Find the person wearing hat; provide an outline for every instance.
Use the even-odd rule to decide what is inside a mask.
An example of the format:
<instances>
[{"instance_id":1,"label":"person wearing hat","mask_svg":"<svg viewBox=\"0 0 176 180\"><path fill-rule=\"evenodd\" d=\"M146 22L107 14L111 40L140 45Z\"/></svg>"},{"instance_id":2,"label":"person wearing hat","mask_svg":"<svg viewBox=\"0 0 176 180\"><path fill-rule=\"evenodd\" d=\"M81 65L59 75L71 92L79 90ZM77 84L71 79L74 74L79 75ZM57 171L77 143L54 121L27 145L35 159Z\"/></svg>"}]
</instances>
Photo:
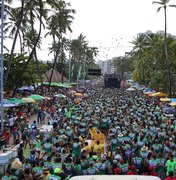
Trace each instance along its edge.
<instances>
[{"instance_id":1,"label":"person wearing hat","mask_svg":"<svg viewBox=\"0 0 176 180\"><path fill-rule=\"evenodd\" d=\"M46 168L45 167L42 171L41 179L42 177L43 179L44 180L48 180L49 176L51 175L49 170Z\"/></svg>"},{"instance_id":2,"label":"person wearing hat","mask_svg":"<svg viewBox=\"0 0 176 180\"><path fill-rule=\"evenodd\" d=\"M143 158L147 158L148 154L148 147L144 145L141 149L140 152L141 157Z\"/></svg>"},{"instance_id":3,"label":"person wearing hat","mask_svg":"<svg viewBox=\"0 0 176 180\"><path fill-rule=\"evenodd\" d=\"M122 143L124 139L123 136L124 135L120 132L118 135L117 139L119 147L120 146L122 146Z\"/></svg>"},{"instance_id":4,"label":"person wearing hat","mask_svg":"<svg viewBox=\"0 0 176 180\"><path fill-rule=\"evenodd\" d=\"M59 168L55 168L54 170L54 174L50 174L48 177L48 180L54 180L52 179L57 180L61 180L61 177L58 175L61 173L61 169Z\"/></svg>"}]
</instances>

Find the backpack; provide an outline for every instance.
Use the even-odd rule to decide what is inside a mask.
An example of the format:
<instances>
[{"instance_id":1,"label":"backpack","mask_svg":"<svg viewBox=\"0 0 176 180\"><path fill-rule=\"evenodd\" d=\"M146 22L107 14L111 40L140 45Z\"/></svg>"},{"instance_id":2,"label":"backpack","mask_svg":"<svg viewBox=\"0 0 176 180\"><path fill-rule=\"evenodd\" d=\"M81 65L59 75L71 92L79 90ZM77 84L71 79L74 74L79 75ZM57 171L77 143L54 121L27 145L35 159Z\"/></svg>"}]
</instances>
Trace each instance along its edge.
<instances>
[{"instance_id":1,"label":"backpack","mask_svg":"<svg viewBox=\"0 0 176 180\"><path fill-rule=\"evenodd\" d=\"M32 164L36 161L36 156L35 155L31 155L30 153L29 159L29 163Z\"/></svg>"}]
</instances>

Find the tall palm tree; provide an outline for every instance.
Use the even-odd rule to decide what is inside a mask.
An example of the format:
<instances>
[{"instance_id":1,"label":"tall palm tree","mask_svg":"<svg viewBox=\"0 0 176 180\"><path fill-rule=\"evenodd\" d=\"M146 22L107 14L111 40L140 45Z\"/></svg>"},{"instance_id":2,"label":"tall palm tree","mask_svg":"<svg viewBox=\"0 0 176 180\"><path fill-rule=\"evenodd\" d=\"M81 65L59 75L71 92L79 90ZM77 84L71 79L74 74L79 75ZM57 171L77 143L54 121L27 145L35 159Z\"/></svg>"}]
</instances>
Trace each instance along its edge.
<instances>
[{"instance_id":1,"label":"tall palm tree","mask_svg":"<svg viewBox=\"0 0 176 180\"><path fill-rule=\"evenodd\" d=\"M21 0L21 8L19 12L19 17L17 23L17 27L14 38L12 45L12 46L9 59L7 67L7 70L5 76L5 81L4 81L5 83L5 85L8 79L9 74L11 65L12 64L13 56L13 55L15 48L17 40L17 36L18 37L21 26L22 20L23 20L24 10L25 0Z\"/></svg>"},{"instance_id":2,"label":"tall palm tree","mask_svg":"<svg viewBox=\"0 0 176 180\"><path fill-rule=\"evenodd\" d=\"M14 96L18 87L18 86L22 80L24 74L28 66L28 65L33 57L37 46L39 42L41 34L42 28L42 21L43 9L43 5L42 0L38 0L39 12L40 12L39 15L40 13L39 20L39 27L38 34L33 45L32 49L26 62L21 73L21 75L18 79L16 83L16 86L14 87L13 96Z\"/></svg>"},{"instance_id":3,"label":"tall palm tree","mask_svg":"<svg viewBox=\"0 0 176 180\"><path fill-rule=\"evenodd\" d=\"M63 54L63 45L62 43L63 39L63 35L66 34L67 30L72 31L71 28L72 20L75 18L71 15L75 13L75 10L69 8L70 4L71 3L66 3L66 2L62 0L58 2L56 2L53 4L51 0L51 7L53 7L53 11L51 16L47 19L47 23L48 27L47 27L49 31L46 35L51 35L53 39L53 47L50 49L53 51L54 55L54 60L49 84L51 84L51 82L53 74L54 69L56 66L57 61L59 57L64 57ZM54 47L59 47L57 48ZM49 88L50 90L50 85ZM61 59L62 61L62 58ZM63 72L63 69L62 70Z\"/></svg>"},{"instance_id":4,"label":"tall palm tree","mask_svg":"<svg viewBox=\"0 0 176 180\"><path fill-rule=\"evenodd\" d=\"M167 40L167 5L171 7L176 7L176 5L169 5L167 4L171 1L169 0L162 0L158 1L153 1L153 4L158 4L159 6L157 10L158 13L161 9L164 9L164 16L165 26L164 30L165 28L164 33L164 58L165 64L167 68L168 73L167 77L168 75L168 81L169 85L168 90L169 88L169 95L171 98L172 94L172 84L171 79L170 64L168 57L168 53Z\"/></svg>"}]
</instances>

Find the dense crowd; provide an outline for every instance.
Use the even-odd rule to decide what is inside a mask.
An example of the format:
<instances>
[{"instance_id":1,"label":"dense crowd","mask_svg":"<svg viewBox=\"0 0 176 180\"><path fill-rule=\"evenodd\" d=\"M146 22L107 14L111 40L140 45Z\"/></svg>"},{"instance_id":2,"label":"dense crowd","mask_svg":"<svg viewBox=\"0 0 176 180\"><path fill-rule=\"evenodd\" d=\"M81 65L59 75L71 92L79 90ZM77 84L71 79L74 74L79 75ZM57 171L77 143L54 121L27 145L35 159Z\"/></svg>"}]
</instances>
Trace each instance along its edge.
<instances>
[{"instance_id":1,"label":"dense crowd","mask_svg":"<svg viewBox=\"0 0 176 180\"><path fill-rule=\"evenodd\" d=\"M13 163L9 165L2 180L17 179L33 180L31 179L51 180L68 179L73 176L82 175L117 175L149 175L158 176L162 179L176 179L176 125L175 116L166 116L163 112L163 106L166 107L158 99L149 97L141 92L143 91L128 92L124 89L104 89L100 87L89 89L86 93L86 97L78 104L74 103L73 98L68 98L66 100L55 98L51 95L51 99L40 103L36 111L37 117L29 127L26 122L25 118L16 118L16 113L13 117L14 124L9 128L15 135L15 139L23 141L18 151L18 157ZM97 141L94 146L90 145L91 133L89 133L95 129L105 135L105 145ZM38 127L40 123L53 124L53 131L50 137L46 137L45 134L41 134ZM24 149L30 148L30 155L24 158ZM18 133L14 133L15 127Z\"/></svg>"}]
</instances>

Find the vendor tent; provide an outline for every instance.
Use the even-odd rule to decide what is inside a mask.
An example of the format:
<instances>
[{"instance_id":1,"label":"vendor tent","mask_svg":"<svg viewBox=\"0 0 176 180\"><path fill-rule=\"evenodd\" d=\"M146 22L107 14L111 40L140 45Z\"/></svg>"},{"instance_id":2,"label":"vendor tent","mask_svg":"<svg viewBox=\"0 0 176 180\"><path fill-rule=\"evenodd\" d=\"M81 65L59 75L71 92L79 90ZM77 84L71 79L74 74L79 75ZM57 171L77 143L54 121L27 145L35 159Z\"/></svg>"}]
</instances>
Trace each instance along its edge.
<instances>
[{"instance_id":1,"label":"vendor tent","mask_svg":"<svg viewBox=\"0 0 176 180\"><path fill-rule=\"evenodd\" d=\"M52 77L51 82L56 82L61 83L63 78L63 83L67 83L68 81L68 80L64 75L62 78L62 74L57 71L58 70L53 70L53 74ZM50 70L46 72L46 73L42 75L43 79L43 81L48 82L49 82L51 77L52 71L52 69L50 69Z\"/></svg>"}]
</instances>

